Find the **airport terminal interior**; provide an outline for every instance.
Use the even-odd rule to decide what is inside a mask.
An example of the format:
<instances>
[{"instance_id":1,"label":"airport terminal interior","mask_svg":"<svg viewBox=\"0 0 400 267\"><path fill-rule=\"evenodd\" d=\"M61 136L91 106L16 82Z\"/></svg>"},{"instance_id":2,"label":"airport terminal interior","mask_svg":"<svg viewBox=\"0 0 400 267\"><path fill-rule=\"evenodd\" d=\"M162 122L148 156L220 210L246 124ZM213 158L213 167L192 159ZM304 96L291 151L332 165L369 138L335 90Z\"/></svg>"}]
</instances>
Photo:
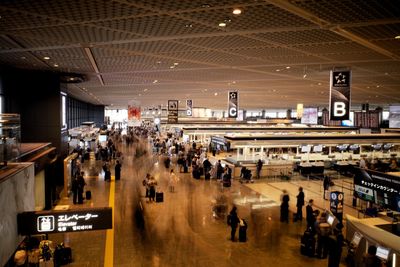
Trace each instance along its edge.
<instances>
[{"instance_id":1,"label":"airport terminal interior","mask_svg":"<svg viewBox=\"0 0 400 267\"><path fill-rule=\"evenodd\" d=\"M234 0L230 1L94 0L1 0L0 5L0 266L89 266L144 266L161 267L190 266L375 267L400 267L400 243L400 0Z\"/></svg>"}]
</instances>

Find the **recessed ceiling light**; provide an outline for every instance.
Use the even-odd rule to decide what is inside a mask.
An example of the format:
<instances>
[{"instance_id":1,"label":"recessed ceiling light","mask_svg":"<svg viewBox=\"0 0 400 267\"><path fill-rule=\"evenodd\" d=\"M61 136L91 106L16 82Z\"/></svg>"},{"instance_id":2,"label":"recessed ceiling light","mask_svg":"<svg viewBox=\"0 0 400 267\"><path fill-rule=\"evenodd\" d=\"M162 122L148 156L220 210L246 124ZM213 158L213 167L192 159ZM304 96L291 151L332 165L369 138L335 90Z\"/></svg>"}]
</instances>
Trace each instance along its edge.
<instances>
[{"instance_id":1,"label":"recessed ceiling light","mask_svg":"<svg viewBox=\"0 0 400 267\"><path fill-rule=\"evenodd\" d=\"M219 93L215 92L214 95L217 96L218 94Z\"/></svg>"},{"instance_id":2,"label":"recessed ceiling light","mask_svg":"<svg viewBox=\"0 0 400 267\"><path fill-rule=\"evenodd\" d=\"M148 91L147 87L146 89L145 87L144 92Z\"/></svg>"},{"instance_id":3,"label":"recessed ceiling light","mask_svg":"<svg viewBox=\"0 0 400 267\"><path fill-rule=\"evenodd\" d=\"M385 72L385 75L389 75L389 73Z\"/></svg>"},{"instance_id":4,"label":"recessed ceiling light","mask_svg":"<svg viewBox=\"0 0 400 267\"><path fill-rule=\"evenodd\" d=\"M226 27L226 23L224 22L220 22L218 26L221 27Z\"/></svg>"},{"instance_id":5,"label":"recessed ceiling light","mask_svg":"<svg viewBox=\"0 0 400 267\"><path fill-rule=\"evenodd\" d=\"M159 64L163 63L160 61L155 62L158 64Z\"/></svg>"},{"instance_id":6,"label":"recessed ceiling light","mask_svg":"<svg viewBox=\"0 0 400 267\"><path fill-rule=\"evenodd\" d=\"M143 95L139 93L138 95L139 97Z\"/></svg>"},{"instance_id":7,"label":"recessed ceiling light","mask_svg":"<svg viewBox=\"0 0 400 267\"><path fill-rule=\"evenodd\" d=\"M276 92L276 89L271 90L274 92Z\"/></svg>"},{"instance_id":8,"label":"recessed ceiling light","mask_svg":"<svg viewBox=\"0 0 400 267\"><path fill-rule=\"evenodd\" d=\"M307 74L305 74L304 73L303 78L306 78L307 76Z\"/></svg>"},{"instance_id":9,"label":"recessed ceiling light","mask_svg":"<svg viewBox=\"0 0 400 267\"><path fill-rule=\"evenodd\" d=\"M180 64L177 62L174 63L175 67L176 66Z\"/></svg>"},{"instance_id":10,"label":"recessed ceiling light","mask_svg":"<svg viewBox=\"0 0 400 267\"><path fill-rule=\"evenodd\" d=\"M276 69L276 72L279 72L280 70L281 69Z\"/></svg>"},{"instance_id":11,"label":"recessed ceiling light","mask_svg":"<svg viewBox=\"0 0 400 267\"><path fill-rule=\"evenodd\" d=\"M232 81L233 84L236 84L236 81Z\"/></svg>"},{"instance_id":12,"label":"recessed ceiling light","mask_svg":"<svg viewBox=\"0 0 400 267\"><path fill-rule=\"evenodd\" d=\"M59 67L59 65L57 64L52 65L55 67Z\"/></svg>"},{"instance_id":13,"label":"recessed ceiling light","mask_svg":"<svg viewBox=\"0 0 400 267\"><path fill-rule=\"evenodd\" d=\"M209 91L207 90L209 89L204 89L205 92Z\"/></svg>"},{"instance_id":14,"label":"recessed ceiling light","mask_svg":"<svg viewBox=\"0 0 400 267\"><path fill-rule=\"evenodd\" d=\"M319 86L323 84L321 83L320 81L318 84Z\"/></svg>"},{"instance_id":15,"label":"recessed ceiling light","mask_svg":"<svg viewBox=\"0 0 400 267\"><path fill-rule=\"evenodd\" d=\"M159 80L154 80L153 83L157 83L158 81Z\"/></svg>"},{"instance_id":16,"label":"recessed ceiling light","mask_svg":"<svg viewBox=\"0 0 400 267\"><path fill-rule=\"evenodd\" d=\"M42 58L45 60L50 60L50 57L46 56Z\"/></svg>"},{"instance_id":17,"label":"recessed ceiling light","mask_svg":"<svg viewBox=\"0 0 400 267\"><path fill-rule=\"evenodd\" d=\"M27 57L24 56L20 57L21 59L25 60L26 58Z\"/></svg>"},{"instance_id":18,"label":"recessed ceiling light","mask_svg":"<svg viewBox=\"0 0 400 267\"><path fill-rule=\"evenodd\" d=\"M212 6L209 4L205 3L204 5L203 3L201 7L204 8L209 8Z\"/></svg>"},{"instance_id":19,"label":"recessed ceiling light","mask_svg":"<svg viewBox=\"0 0 400 267\"><path fill-rule=\"evenodd\" d=\"M191 24L186 24L185 27L188 28L192 28L194 26Z\"/></svg>"},{"instance_id":20,"label":"recessed ceiling light","mask_svg":"<svg viewBox=\"0 0 400 267\"><path fill-rule=\"evenodd\" d=\"M240 15L242 12L242 10L238 8L235 8L232 13L235 15Z\"/></svg>"},{"instance_id":21,"label":"recessed ceiling light","mask_svg":"<svg viewBox=\"0 0 400 267\"><path fill-rule=\"evenodd\" d=\"M176 67L175 66L171 66L168 68L172 69Z\"/></svg>"},{"instance_id":22,"label":"recessed ceiling light","mask_svg":"<svg viewBox=\"0 0 400 267\"><path fill-rule=\"evenodd\" d=\"M376 85L376 88L379 88L380 86L381 85Z\"/></svg>"},{"instance_id":23,"label":"recessed ceiling light","mask_svg":"<svg viewBox=\"0 0 400 267\"><path fill-rule=\"evenodd\" d=\"M395 36L395 39L400 39L400 35L396 35L398 36Z\"/></svg>"},{"instance_id":24,"label":"recessed ceiling light","mask_svg":"<svg viewBox=\"0 0 400 267\"><path fill-rule=\"evenodd\" d=\"M286 69L290 69L292 67L288 66L287 65Z\"/></svg>"}]
</instances>

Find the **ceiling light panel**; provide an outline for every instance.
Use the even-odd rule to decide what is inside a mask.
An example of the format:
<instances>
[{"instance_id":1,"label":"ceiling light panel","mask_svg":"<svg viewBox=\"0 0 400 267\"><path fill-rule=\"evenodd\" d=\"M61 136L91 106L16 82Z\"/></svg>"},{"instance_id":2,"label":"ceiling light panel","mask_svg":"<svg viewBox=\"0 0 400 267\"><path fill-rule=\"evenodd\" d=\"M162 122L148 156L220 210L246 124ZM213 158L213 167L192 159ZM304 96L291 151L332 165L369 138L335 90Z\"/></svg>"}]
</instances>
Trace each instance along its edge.
<instances>
[{"instance_id":1,"label":"ceiling light panel","mask_svg":"<svg viewBox=\"0 0 400 267\"><path fill-rule=\"evenodd\" d=\"M280 28L293 26L297 27L313 25L308 21L292 14L284 10L268 4L262 4L246 7L246 12L245 12L239 16L235 16L231 15L232 9L230 7L223 10L209 10L198 12L183 13L186 17L190 17L194 20L198 20L204 23L207 23L211 25L217 22L226 21L228 18L227 27L231 30L250 30L274 28Z\"/></svg>"},{"instance_id":2,"label":"ceiling light panel","mask_svg":"<svg viewBox=\"0 0 400 267\"><path fill-rule=\"evenodd\" d=\"M393 18L398 20L399 10L399 5L397 1L380 1L376 0L372 1L357 0L329 1L304 1L290 0L290 3L298 7L306 10L323 19L335 24L337 23L341 23L364 22L368 20L375 20Z\"/></svg>"}]
</instances>

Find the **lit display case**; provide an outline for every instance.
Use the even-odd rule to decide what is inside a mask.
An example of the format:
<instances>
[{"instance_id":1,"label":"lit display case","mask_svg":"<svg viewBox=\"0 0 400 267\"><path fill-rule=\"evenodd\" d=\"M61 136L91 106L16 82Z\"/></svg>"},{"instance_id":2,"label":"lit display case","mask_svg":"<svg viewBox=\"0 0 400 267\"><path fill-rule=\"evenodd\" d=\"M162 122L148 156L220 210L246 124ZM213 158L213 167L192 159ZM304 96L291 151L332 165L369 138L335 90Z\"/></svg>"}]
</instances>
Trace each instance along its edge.
<instances>
[{"instance_id":1,"label":"lit display case","mask_svg":"<svg viewBox=\"0 0 400 267\"><path fill-rule=\"evenodd\" d=\"M6 162L15 160L20 154L20 142L21 138L20 125L20 114L0 114L0 162L2 165L6 165Z\"/></svg>"}]
</instances>

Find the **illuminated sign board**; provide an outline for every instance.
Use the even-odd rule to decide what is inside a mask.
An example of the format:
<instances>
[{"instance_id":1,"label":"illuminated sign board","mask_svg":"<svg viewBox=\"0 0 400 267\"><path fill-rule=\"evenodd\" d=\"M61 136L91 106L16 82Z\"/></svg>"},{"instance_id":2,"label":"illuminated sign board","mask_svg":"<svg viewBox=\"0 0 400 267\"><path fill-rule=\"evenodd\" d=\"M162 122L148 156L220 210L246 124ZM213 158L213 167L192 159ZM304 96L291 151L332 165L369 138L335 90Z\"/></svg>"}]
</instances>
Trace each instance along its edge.
<instances>
[{"instance_id":1,"label":"illuminated sign board","mask_svg":"<svg viewBox=\"0 0 400 267\"><path fill-rule=\"evenodd\" d=\"M24 235L43 234L56 233L73 232L112 229L112 208L91 208L89 209L70 210L62 211L49 211L29 212L25 212L18 214L18 230L19 234Z\"/></svg>"}]
</instances>

